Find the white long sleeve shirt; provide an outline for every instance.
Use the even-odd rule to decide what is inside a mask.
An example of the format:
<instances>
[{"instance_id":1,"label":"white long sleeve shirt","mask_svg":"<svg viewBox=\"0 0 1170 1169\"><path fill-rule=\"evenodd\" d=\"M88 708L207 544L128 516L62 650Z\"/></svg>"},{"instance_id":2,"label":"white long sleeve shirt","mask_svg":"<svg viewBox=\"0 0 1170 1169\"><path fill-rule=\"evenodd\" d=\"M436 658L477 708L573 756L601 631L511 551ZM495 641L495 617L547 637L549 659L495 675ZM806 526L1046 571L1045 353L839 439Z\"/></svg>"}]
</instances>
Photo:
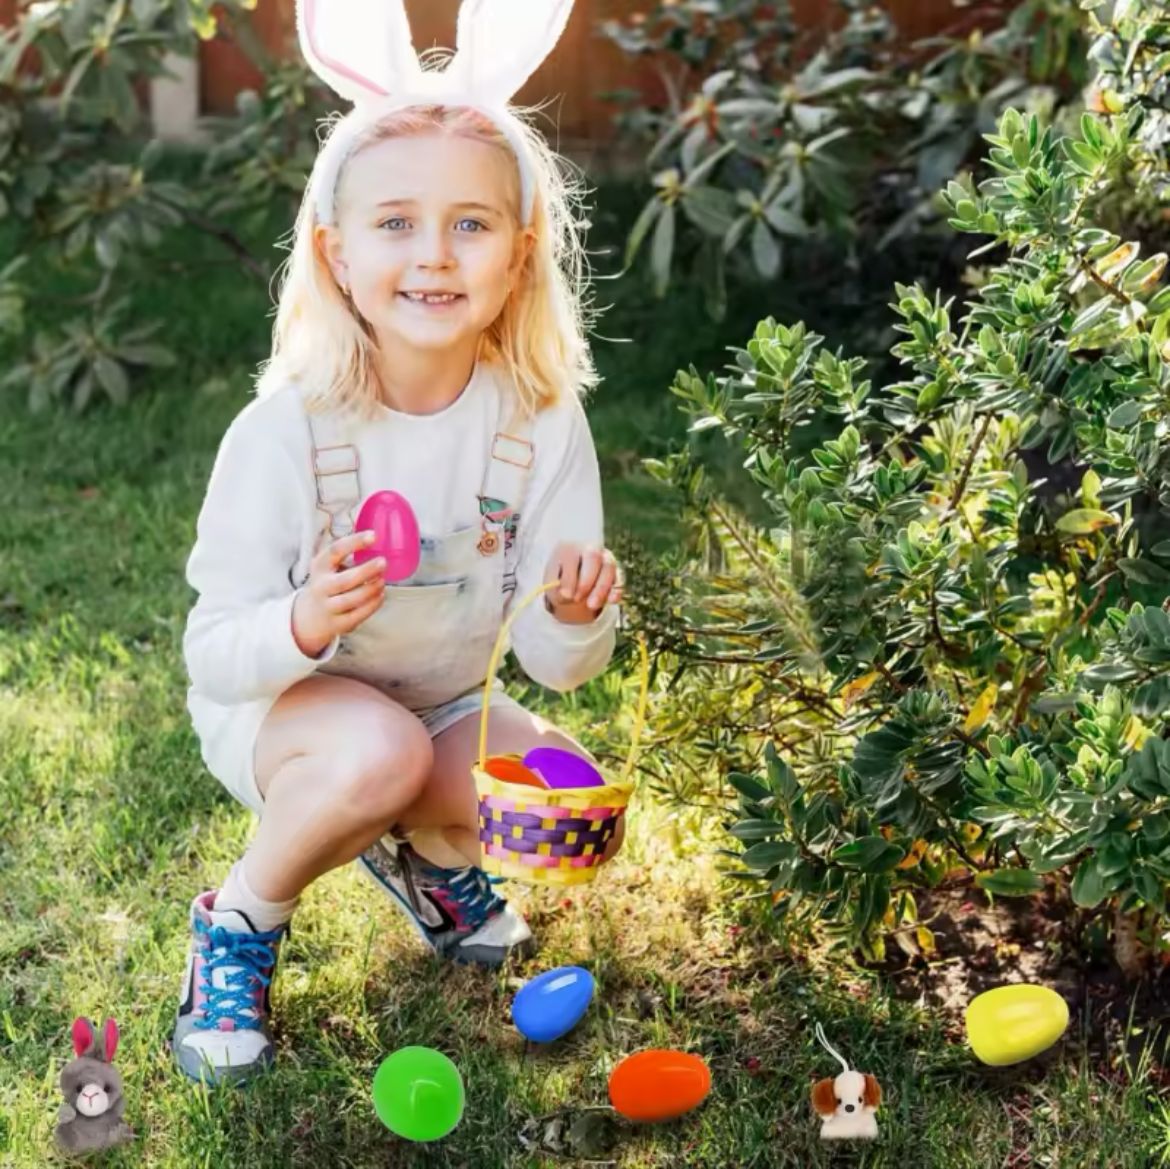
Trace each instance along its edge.
<instances>
[{"instance_id":1,"label":"white long sleeve shirt","mask_svg":"<svg viewBox=\"0 0 1170 1169\"><path fill-rule=\"evenodd\" d=\"M207 756L208 737L226 732L225 709L245 704L265 710L279 694L333 657L336 641L317 659L303 655L292 634L291 613L297 586L305 580L324 516L317 510L310 437L299 389L291 385L249 403L231 423L221 442L197 525L197 538L187 564L187 579L198 595L187 621L183 650L191 681L188 704ZM478 498L493 436L508 418L513 394L502 371L481 363L462 395L440 413L413 416L382 407L377 417L355 430L363 497L375 490L396 490L412 503L423 537L481 524ZM534 462L521 508L516 551L517 600L542 582L545 566L557 542L602 543L604 538L599 468L582 403L573 397L541 411L533 423ZM602 672L614 649L617 609L609 605L593 623L577 626L558 622L538 600L521 612L511 628L511 645L523 669L535 682L559 691L570 690Z\"/></svg>"}]
</instances>

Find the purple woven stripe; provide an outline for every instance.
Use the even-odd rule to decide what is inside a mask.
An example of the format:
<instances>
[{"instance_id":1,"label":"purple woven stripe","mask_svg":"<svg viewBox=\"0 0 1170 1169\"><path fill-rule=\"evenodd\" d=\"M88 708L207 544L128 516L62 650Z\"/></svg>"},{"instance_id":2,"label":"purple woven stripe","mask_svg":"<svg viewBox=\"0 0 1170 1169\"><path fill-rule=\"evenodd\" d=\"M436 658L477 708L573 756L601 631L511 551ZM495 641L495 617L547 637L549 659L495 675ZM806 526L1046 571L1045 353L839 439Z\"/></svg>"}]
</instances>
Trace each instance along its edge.
<instances>
[{"instance_id":1,"label":"purple woven stripe","mask_svg":"<svg viewBox=\"0 0 1170 1169\"><path fill-rule=\"evenodd\" d=\"M542 817L528 813L505 812L497 819L493 818L492 823L498 823L509 827L519 826L525 829L540 829L542 825ZM558 819L555 831L561 833L572 831L586 831L598 827L598 821L580 818Z\"/></svg>"},{"instance_id":2,"label":"purple woven stripe","mask_svg":"<svg viewBox=\"0 0 1170 1169\"><path fill-rule=\"evenodd\" d=\"M564 820L554 821L554 828L544 828L540 818L521 814L505 814L503 819L488 818L481 814L479 818L480 829L515 840L514 828L521 828L521 838L535 839L545 842L556 842L562 840L571 831L588 840L596 839L614 832L618 817L611 817L604 821L598 822Z\"/></svg>"},{"instance_id":3,"label":"purple woven stripe","mask_svg":"<svg viewBox=\"0 0 1170 1169\"><path fill-rule=\"evenodd\" d=\"M587 846L592 845L596 848L598 857L602 850L599 846L604 846L613 834L608 832L599 834L600 839L593 841L580 840L572 844L556 843L532 840L527 838L517 838L503 837L502 845L508 852L524 854L536 854L541 844L550 844L548 854L554 857L578 857L583 855ZM480 830L480 841L485 844L493 843L494 834L486 830Z\"/></svg>"},{"instance_id":4,"label":"purple woven stripe","mask_svg":"<svg viewBox=\"0 0 1170 1169\"><path fill-rule=\"evenodd\" d=\"M527 829L521 837L516 837L493 830L491 826L481 826L480 840L487 843L495 836L500 836L509 847L514 843L518 845L522 842L533 844L550 844L559 847L564 841L564 834L554 829ZM612 829L606 828L593 832L581 833L577 841L580 845L604 843L614 835ZM566 846L573 849L576 844Z\"/></svg>"}]
</instances>

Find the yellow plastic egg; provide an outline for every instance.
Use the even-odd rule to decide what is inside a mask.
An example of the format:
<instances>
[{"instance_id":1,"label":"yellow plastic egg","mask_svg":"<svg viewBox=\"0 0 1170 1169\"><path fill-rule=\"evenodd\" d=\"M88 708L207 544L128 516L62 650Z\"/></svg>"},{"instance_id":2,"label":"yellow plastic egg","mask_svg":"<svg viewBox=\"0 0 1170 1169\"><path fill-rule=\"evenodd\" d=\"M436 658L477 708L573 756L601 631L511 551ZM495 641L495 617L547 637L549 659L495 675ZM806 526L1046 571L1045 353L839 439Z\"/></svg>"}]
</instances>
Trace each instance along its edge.
<instances>
[{"instance_id":1,"label":"yellow plastic egg","mask_svg":"<svg viewBox=\"0 0 1170 1169\"><path fill-rule=\"evenodd\" d=\"M1069 1011L1065 1000L1049 988L1031 984L1019 984L999 987L977 995L966 1008L965 1021L968 1040L976 1056L984 1063L993 1066L1006 1066L1032 1058L1047 1049L1059 1039L1068 1025Z\"/></svg>"}]
</instances>

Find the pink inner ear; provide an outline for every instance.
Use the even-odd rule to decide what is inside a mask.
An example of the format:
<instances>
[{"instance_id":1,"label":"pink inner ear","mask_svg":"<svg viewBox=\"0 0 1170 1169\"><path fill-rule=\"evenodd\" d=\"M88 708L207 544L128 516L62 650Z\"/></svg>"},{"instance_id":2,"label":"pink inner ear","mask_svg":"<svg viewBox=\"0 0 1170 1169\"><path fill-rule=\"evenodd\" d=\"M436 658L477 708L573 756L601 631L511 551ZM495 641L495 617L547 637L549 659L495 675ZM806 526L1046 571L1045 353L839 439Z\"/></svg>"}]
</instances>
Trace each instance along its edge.
<instances>
[{"instance_id":1,"label":"pink inner ear","mask_svg":"<svg viewBox=\"0 0 1170 1169\"><path fill-rule=\"evenodd\" d=\"M316 0L305 0L305 24L310 48L319 61L335 73L361 85L375 95L384 97L388 93L385 89L343 63L322 52L315 35L316 21Z\"/></svg>"},{"instance_id":2,"label":"pink inner ear","mask_svg":"<svg viewBox=\"0 0 1170 1169\"><path fill-rule=\"evenodd\" d=\"M117 1025L113 1018L106 1020L104 1027L104 1044L105 1058L107 1062L112 1061L117 1047L119 1036Z\"/></svg>"},{"instance_id":3,"label":"pink inner ear","mask_svg":"<svg viewBox=\"0 0 1170 1169\"><path fill-rule=\"evenodd\" d=\"M74 1021L72 1028L72 1037L73 1047L76 1055L81 1056L93 1042L94 1034L88 1020L82 1017L78 1017Z\"/></svg>"}]
</instances>

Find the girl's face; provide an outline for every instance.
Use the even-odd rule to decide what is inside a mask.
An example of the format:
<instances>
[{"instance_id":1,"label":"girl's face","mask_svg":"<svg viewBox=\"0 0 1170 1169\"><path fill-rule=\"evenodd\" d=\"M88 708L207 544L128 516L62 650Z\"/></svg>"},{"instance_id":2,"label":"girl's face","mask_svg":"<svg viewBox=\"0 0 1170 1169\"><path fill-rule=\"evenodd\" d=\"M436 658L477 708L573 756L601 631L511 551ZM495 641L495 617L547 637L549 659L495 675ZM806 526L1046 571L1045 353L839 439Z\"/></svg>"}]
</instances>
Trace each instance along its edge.
<instances>
[{"instance_id":1,"label":"girl's face","mask_svg":"<svg viewBox=\"0 0 1170 1169\"><path fill-rule=\"evenodd\" d=\"M471 348L501 312L531 246L532 233L517 226L518 193L514 167L502 151L478 140L430 134L381 140L362 150L349 163L341 179L337 227L318 227L320 245L339 284L347 286L355 306L373 329L381 350Z\"/></svg>"}]
</instances>

